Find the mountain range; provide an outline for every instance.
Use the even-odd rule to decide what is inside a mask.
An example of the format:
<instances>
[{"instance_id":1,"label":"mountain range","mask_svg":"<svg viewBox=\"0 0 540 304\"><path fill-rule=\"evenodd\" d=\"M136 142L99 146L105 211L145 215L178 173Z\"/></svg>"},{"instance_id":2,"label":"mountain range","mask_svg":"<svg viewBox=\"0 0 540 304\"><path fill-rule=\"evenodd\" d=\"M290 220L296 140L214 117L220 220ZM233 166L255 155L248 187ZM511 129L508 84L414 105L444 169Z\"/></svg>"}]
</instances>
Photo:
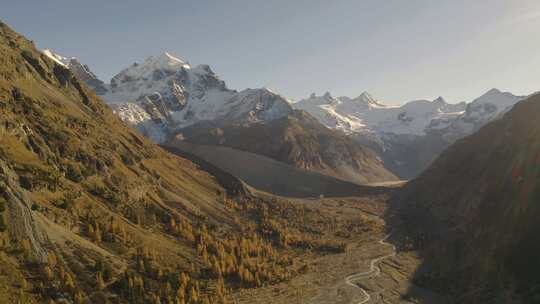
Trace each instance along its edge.
<instances>
[{"instance_id":1,"label":"mountain range","mask_svg":"<svg viewBox=\"0 0 540 304\"><path fill-rule=\"evenodd\" d=\"M451 104L442 99L413 101L400 106L388 106L366 92L355 98L312 95L295 103L268 89L231 90L207 65L194 66L166 52L129 66L105 84L80 60L36 49L35 44L0 22L0 303L177 303L182 304L239 303L305 303L307 293L311 299L366 303L370 301L418 303L423 295L440 303L540 303L539 255L540 141L540 94L519 96L493 89L468 103ZM403 185L397 178L413 178ZM373 186L388 181L392 187Z\"/></svg>"},{"instance_id":2,"label":"mountain range","mask_svg":"<svg viewBox=\"0 0 540 304\"><path fill-rule=\"evenodd\" d=\"M369 148L351 139L338 130L327 129L309 114L294 109L286 98L265 88L258 89L232 90L206 65L193 66L167 53L147 58L142 64L135 63L114 76L109 85L99 81L92 72L75 58L68 59L45 49L44 54L68 68L109 104L120 118L157 143L174 145L178 140L207 145L222 145L244 151L263 155L299 168L322 173L344 180L362 184L396 179L395 175L387 170L378 156Z\"/></svg>"},{"instance_id":3,"label":"mountain range","mask_svg":"<svg viewBox=\"0 0 540 304\"><path fill-rule=\"evenodd\" d=\"M379 176L386 178L390 176L381 167L402 179L410 179L422 172L441 152L458 139L473 133L488 122L499 117L524 97L493 89L470 102L448 103L442 96L434 100L415 100L399 106L389 106L365 92L355 98L345 97L334 97L328 92L321 96L313 94L307 98L294 102L268 89L247 89L239 92L231 89L205 64L193 67L184 61L167 53L148 58L141 64L136 63L120 72L107 84L97 78L86 65L81 64L76 58L67 58L45 49L43 53L68 68L107 102L124 121L133 126L155 142L163 144L176 138L202 144L223 145L250 152L258 153L292 165L296 167L330 174L346 180L363 183L380 181ZM364 152L339 154L338 162L324 156L314 160L313 155L328 155L328 149L320 148L313 151L308 146L289 141L284 148L279 151L264 146L264 137L256 139L257 145L237 142L239 130L258 128L262 125L274 125L292 121L306 121L294 109L302 110L312 115L321 124L346 135L347 149L338 147L338 151L356 150ZM359 168L367 164L370 168L358 174ZM298 130L299 123L294 129L290 124L282 130ZM312 132L304 125L301 134ZM330 133L334 139L342 137L336 133ZM332 140L334 144L345 140ZM356 156L362 154L370 156Z\"/></svg>"},{"instance_id":4,"label":"mountain range","mask_svg":"<svg viewBox=\"0 0 540 304\"><path fill-rule=\"evenodd\" d=\"M333 97L329 92L320 97L313 94L308 98L292 103L294 107L309 112L326 126L333 129L341 130L349 135L355 140L371 148L379 154L388 169L403 179L409 179L415 177L423 170L446 148L458 139L473 133L488 122L499 117L525 96L516 96L510 93L493 89L469 103L462 102L457 104L448 103L441 96L433 101L425 100L415 100L400 106L388 106L365 92L356 98L340 97Z\"/></svg>"}]
</instances>

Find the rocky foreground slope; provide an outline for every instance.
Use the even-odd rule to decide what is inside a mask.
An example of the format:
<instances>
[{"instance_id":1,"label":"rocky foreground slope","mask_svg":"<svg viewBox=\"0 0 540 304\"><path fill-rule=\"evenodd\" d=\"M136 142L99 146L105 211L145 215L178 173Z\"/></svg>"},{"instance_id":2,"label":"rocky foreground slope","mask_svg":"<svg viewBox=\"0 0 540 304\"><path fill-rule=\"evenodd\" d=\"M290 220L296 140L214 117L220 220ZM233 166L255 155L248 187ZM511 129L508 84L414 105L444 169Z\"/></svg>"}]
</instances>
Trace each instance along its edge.
<instances>
[{"instance_id":1,"label":"rocky foreground slope","mask_svg":"<svg viewBox=\"0 0 540 304\"><path fill-rule=\"evenodd\" d=\"M540 191L540 95L536 94L518 103L502 118L486 125L476 133L458 141L447 150L423 173L405 187L395 201L396 218L407 236L400 241L404 249L421 249L425 258L424 267L418 271L416 281L420 284L438 289L450 294L455 303L534 303L538 302L540 281L538 275L540 268L537 257L540 252L539 226L540 206L538 202Z\"/></svg>"}]
</instances>

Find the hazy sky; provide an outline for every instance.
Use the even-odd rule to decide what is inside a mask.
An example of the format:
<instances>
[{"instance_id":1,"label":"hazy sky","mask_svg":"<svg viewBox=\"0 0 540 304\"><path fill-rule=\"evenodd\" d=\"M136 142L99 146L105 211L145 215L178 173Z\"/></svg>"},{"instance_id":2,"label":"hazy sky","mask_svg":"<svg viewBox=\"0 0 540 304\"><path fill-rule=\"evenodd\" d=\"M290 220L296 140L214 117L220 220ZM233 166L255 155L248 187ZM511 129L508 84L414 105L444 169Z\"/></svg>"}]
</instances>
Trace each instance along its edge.
<instances>
[{"instance_id":1,"label":"hazy sky","mask_svg":"<svg viewBox=\"0 0 540 304\"><path fill-rule=\"evenodd\" d=\"M167 51L193 64L206 63L232 88L240 89L266 86L292 99L302 98L313 92L321 94L328 90L334 95L355 96L366 90L385 102L393 104L421 98L433 99L442 94L450 102L469 100L494 87L518 94L527 94L540 89L540 0L458 0L448 1L382 0L364 1L358 0L308 1L286 0L205 1L141 0L91 0L0 0L0 18L43 48L50 48L63 55L78 57L105 81L133 62Z\"/></svg>"}]
</instances>

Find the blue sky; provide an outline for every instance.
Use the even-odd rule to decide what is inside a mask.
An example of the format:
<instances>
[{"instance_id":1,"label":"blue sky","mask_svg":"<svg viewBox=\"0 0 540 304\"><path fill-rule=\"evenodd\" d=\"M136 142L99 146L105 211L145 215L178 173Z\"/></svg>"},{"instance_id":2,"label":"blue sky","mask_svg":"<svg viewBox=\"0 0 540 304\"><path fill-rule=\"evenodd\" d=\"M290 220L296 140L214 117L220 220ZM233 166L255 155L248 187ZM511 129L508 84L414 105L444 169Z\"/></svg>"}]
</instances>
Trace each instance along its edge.
<instances>
[{"instance_id":1,"label":"blue sky","mask_svg":"<svg viewBox=\"0 0 540 304\"><path fill-rule=\"evenodd\" d=\"M415 99L444 96L450 102L469 100L494 87L518 94L526 94L540 90L537 72L540 65L540 1L532 0L508 1L504 0L452 1L383 0L363 1L358 0L312 1L271 0L187 1L158 0L154 1L50 0L1 0L0 18L43 48L50 48L63 55L78 57L105 81L135 61L167 51L193 64L206 63L225 80L230 88L239 89L266 86L290 98L296 99L308 96L311 92L355 96L365 91L392 105Z\"/></svg>"}]
</instances>

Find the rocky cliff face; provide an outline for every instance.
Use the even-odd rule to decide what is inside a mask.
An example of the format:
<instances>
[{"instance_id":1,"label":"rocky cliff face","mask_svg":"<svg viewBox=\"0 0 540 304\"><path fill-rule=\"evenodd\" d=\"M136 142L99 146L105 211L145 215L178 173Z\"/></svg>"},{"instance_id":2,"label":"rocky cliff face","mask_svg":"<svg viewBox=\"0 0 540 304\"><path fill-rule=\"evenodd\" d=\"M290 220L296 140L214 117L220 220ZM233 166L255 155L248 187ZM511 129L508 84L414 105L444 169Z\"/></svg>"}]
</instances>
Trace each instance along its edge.
<instances>
[{"instance_id":1,"label":"rocky cliff face","mask_svg":"<svg viewBox=\"0 0 540 304\"><path fill-rule=\"evenodd\" d=\"M46 262L47 258L47 252L46 248L49 244L49 240L44 232L44 228L37 222L31 210L33 203L26 190L21 187L18 175L5 160L0 160L0 200L8 210L9 228L9 241L16 244L27 242L28 250L27 255L30 260L40 263Z\"/></svg>"}]
</instances>

